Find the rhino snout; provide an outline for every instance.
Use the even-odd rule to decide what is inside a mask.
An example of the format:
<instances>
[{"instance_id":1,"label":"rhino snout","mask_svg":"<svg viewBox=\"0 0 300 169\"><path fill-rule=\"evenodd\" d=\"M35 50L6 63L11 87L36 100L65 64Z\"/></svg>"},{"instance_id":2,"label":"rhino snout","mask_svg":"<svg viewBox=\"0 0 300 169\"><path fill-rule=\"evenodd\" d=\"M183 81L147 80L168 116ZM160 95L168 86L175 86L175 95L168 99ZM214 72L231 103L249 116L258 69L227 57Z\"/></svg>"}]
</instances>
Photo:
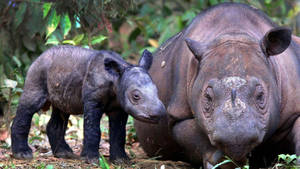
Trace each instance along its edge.
<instances>
[{"instance_id":1,"label":"rhino snout","mask_svg":"<svg viewBox=\"0 0 300 169\"><path fill-rule=\"evenodd\" d=\"M159 104L155 104L147 106L148 107L141 108L141 111L138 111L138 113L132 113L131 115L138 120L141 121L149 123L158 123L161 118L166 115L166 109L164 105L159 101Z\"/></svg>"},{"instance_id":2,"label":"rhino snout","mask_svg":"<svg viewBox=\"0 0 300 169\"><path fill-rule=\"evenodd\" d=\"M156 109L156 110L153 111L149 114L150 118L156 118L160 119L162 116L166 115L166 109L162 102L159 101L159 103Z\"/></svg>"},{"instance_id":3,"label":"rhino snout","mask_svg":"<svg viewBox=\"0 0 300 169\"><path fill-rule=\"evenodd\" d=\"M230 156L232 158L237 161L239 161L246 157L247 154L255 147L261 143L261 140L258 132L254 131L242 131L240 132L237 131L233 132L222 132L217 134L215 133L210 139L213 145L214 145L224 151L226 155ZM229 127L228 130L232 130Z\"/></svg>"},{"instance_id":4,"label":"rhino snout","mask_svg":"<svg viewBox=\"0 0 300 169\"><path fill-rule=\"evenodd\" d=\"M155 109L154 107L150 112L149 110L149 115L148 113L150 119L154 121L156 122L154 123L158 123L159 121L162 117L162 116L166 115L166 109L164 105L159 101L159 105L158 103Z\"/></svg>"}]
</instances>

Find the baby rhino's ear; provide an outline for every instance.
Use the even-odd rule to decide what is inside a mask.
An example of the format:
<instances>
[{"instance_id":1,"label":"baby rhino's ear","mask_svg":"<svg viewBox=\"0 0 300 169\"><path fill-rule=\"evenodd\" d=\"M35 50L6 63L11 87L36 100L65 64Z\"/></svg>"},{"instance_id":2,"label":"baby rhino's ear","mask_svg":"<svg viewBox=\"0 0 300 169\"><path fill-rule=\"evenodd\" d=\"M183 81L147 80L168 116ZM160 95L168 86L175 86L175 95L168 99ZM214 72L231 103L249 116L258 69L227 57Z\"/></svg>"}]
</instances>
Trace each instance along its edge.
<instances>
[{"instance_id":1,"label":"baby rhino's ear","mask_svg":"<svg viewBox=\"0 0 300 169\"><path fill-rule=\"evenodd\" d=\"M152 64L153 57L151 52L150 52L146 49L145 49L139 61L139 66L142 67L148 71L150 68Z\"/></svg>"},{"instance_id":2,"label":"baby rhino's ear","mask_svg":"<svg viewBox=\"0 0 300 169\"><path fill-rule=\"evenodd\" d=\"M112 75L115 76L121 76L125 69L125 66L110 58L106 58L104 61L104 66L106 71Z\"/></svg>"}]
</instances>

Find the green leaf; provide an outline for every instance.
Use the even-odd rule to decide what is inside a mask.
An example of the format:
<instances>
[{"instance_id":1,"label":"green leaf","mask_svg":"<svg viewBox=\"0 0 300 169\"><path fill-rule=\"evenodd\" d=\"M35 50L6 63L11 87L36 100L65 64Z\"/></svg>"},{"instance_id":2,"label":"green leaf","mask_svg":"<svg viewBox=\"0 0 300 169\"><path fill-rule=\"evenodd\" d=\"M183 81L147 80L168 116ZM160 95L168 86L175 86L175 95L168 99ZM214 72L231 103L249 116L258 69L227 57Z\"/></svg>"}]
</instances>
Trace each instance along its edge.
<instances>
[{"instance_id":1,"label":"green leaf","mask_svg":"<svg viewBox=\"0 0 300 169\"><path fill-rule=\"evenodd\" d=\"M84 34L78 34L80 35L76 35L73 39L73 41L74 41L76 45L80 44L80 43L83 39L84 38Z\"/></svg>"},{"instance_id":2,"label":"green leaf","mask_svg":"<svg viewBox=\"0 0 300 169\"><path fill-rule=\"evenodd\" d=\"M13 60L17 65L17 67L21 67L22 63L21 62L17 56L13 56Z\"/></svg>"},{"instance_id":3,"label":"green leaf","mask_svg":"<svg viewBox=\"0 0 300 169\"><path fill-rule=\"evenodd\" d=\"M60 17L61 16L57 15L56 10L52 10L51 14L48 21L46 32L46 37L50 37L48 36L51 35L56 29L60 21Z\"/></svg>"},{"instance_id":4,"label":"green leaf","mask_svg":"<svg viewBox=\"0 0 300 169\"><path fill-rule=\"evenodd\" d=\"M43 19L47 16L51 8L52 4L53 3L44 3L43 6Z\"/></svg>"},{"instance_id":5,"label":"green leaf","mask_svg":"<svg viewBox=\"0 0 300 169\"><path fill-rule=\"evenodd\" d=\"M282 154L278 155L278 160L279 162L281 158L284 162L286 159L286 155L285 154Z\"/></svg>"},{"instance_id":6,"label":"green leaf","mask_svg":"<svg viewBox=\"0 0 300 169\"><path fill-rule=\"evenodd\" d=\"M52 165L48 165L47 164L46 169L54 169L54 166Z\"/></svg>"},{"instance_id":7,"label":"green leaf","mask_svg":"<svg viewBox=\"0 0 300 169\"><path fill-rule=\"evenodd\" d=\"M48 38L47 42L44 44L48 45L50 44L54 45L58 45L60 43L56 36L55 35L51 35L53 36L50 36L50 38Z\"/></svg>"},{"instance_id":8,"label":"green leaf","mask_svg":"<svg viewBox=\"0 0 300 169\"><path fill-rule=\"evenodd\" d=\"M272 0L265 0L266 5L267 4L270 4Z\"/></svg>"},{"instance_id":9,"label":"green leaf","mask_svg":"<svg viewBox=\"0 0 300 169\"><path fill-rule=\"evenodd\" d=\"M182 19L182 20L187 21L191 21L196 15L197 14L193 11L189 11L191 10L187 11L183 14Z\"/></svg>"},{"instance_id":10,"label":"green leaf","mask_svg":"<svg viewBox=\"0 0 300 169\"><path fill-rule=\"evenodd\" d=\"M219 163L212 168L213 169L215 169L224 164L232 162L232 160L227 160L229 159L225 160Z\"/></svg>"},{"instance_id":11,"label":"green leaf","mask_svg":"<svg viewBox=\"0 0 300 169\"><path fill-rule=\"evenodd\" d=\"M22 22L24 18L24 14L25 14L27 8L27 4L26 2L22 2L19 6L18 10L17 11L14 19L14 23L13 28L16 29Z\"/></svg>"},{"instance_id":12,"label":"green leaf","mask_svg":"<svg viewBox=\"0 0 300 169\"><path fill-rule=\"evenodd\" d=\"M75 41L71 40L65 40L61 43L65 44L76 45Z\"/></svg>"},{"instance_id":13,"label":"green leaf","mask_svg":"<svg viewBox=\"0 0 300 169\"><path fill-rule=\"evenodd\" d=\"M31 137L30 137L28 142L31 144L32 144L34 140L38 140L39 141L43 140L43 138L39 136L33 136Z\"/></svg>"},{"instance_id":14,"label":"green leaf","mask_svg":"<svg viewBox=\"0 0 300 169\"><path fill-rule=\"evenodd\" d=\"M92 45L99 44L106 39L107 39L107 37L103 35L100 35L92 37L91 45L92 43Z\"/></svg>"},{"instance_id":15,"label":"green leaf","mask_svg":"<svg viewBox=\"0 0 300 169\"><path fill-rule=\"evenodd\" d=\"M102 169L110 169L110 168L106 160L102 154L101 157L99 159L99 165L100 165Z\"/></svg>"},{"instance_id":16,"label":"green leaf","mask_svg":"<svg viewBox=\"0 0 300 169\"><path fill-rule=\"evenodd\" d=\"M151 52L155 52L156 48L154 47L145 47L140 50L139 51L140 56L141 55L145 49L146 49Z\"/></svg>"},{"instance_id":17,"label":"green leaf","mask_svg":"<svg viewBox=\"0 0 300 169\"><path fill-rule=\"evenodd\" d=\"M39 115L38 114L34 114L33 117L33 121L36 127L39 127Z\"/></svg>"},{"instance_id":18,"label":"green leaf","mask_svg":"<svg viewBox=\"0 0 300 169\"><path fill-rule=\"evenodd\" d=\"M289 164L293 161L297 159L297 157L294 153L293 155L288 155L288 158L286 160L287 164Z\"/></svg>"},{"instance_id":19,"label":"green leaf","mask_svg":"<svg viewBox=\"0 0 300 169\"><path fill-rule=\"evenodd\" d=\"M69 31L70 31L72 26L71 23L70 19L68 14L64 14L63 18L62 16L61 24L61 28L63 32L63 35L64 37L68 35Z\"/></svg>"}]
</instances>

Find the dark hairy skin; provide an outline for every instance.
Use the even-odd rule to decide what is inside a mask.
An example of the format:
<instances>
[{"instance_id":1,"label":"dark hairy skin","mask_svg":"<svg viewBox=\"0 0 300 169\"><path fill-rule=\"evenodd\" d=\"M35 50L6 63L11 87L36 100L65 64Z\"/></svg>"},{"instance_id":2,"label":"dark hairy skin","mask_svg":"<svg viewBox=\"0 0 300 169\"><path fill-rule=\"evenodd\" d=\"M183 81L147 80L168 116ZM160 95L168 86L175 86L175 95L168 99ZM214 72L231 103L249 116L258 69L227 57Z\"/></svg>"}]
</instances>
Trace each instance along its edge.
<instances>
[{"instance_id":1,"label":"dark hairy skin","mask_svg":"<svg viewBox=\"0 0 300 169\"><path fill-rule=\"evenodd\" d=\"M300 39L292 35L290 29L278 26L270 21L267 16L258 10L243 4L231 3L224 3L208 9L202 12L192 21L190 25L167 41L155 52L152 66L149 71L159 91L159 97L167 108L167 116L162 119L158 125L149 125L135 120L136 132L141 145L149 156L161 156L165 159L183 159L196 165L202 165L206 168L210 168L224 160L224 155L228 156L238 164L243 165L249 156L250 168L256 168L270 166L279 153L288 153L300 155L300 90ZM221 166L221 168L235 168L236 166L230 164Z\"/></svg>"},{"instance_id":2,"label":"dark hairy skin","mask_svg":"<svg viewBox=\"0 0 300 169\"><path fill-rule=\"evenodd\" d=\"M71 46L58 46L47 50L32 64L27 74L23 93L20 99L18 108L11 129L12 147L13 157L20 159L32 159L32 151L28 145L28 135L33 114L41 109L47 109L52 104L52 113L51 118L47 125L47 133L53 154L57 157L64 158L76 158L71 148L69 147L64 138L67 127L69 115L83 114L84 120L84 132L83 149L80 156L90 162L94 162L98 160L99 154L99 144L101 135L100 126L100 120L104 112L109 116L110 154L110 159L114 162L125 162L129 159L124 150L125 140L125 130L128 114L139 120L149 123L157 123L160 117L165 114L165 107L158 98L157 89L147 71L150 67L152 63L152 54L145 50L138 65L132 65L124 61L117 53L109 51L100 51Z\"/></svg>"}]
</instances>

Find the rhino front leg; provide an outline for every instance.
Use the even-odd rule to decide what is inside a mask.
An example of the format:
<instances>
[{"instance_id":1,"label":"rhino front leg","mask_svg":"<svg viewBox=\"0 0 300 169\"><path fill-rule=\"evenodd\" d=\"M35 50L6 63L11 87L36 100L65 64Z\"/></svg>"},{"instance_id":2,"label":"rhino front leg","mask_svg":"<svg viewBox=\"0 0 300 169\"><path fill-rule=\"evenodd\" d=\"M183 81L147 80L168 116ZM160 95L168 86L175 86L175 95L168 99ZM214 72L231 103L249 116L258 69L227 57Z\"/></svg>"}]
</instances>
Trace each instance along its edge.
<instances>
[{"instance_id":1,"label":"rhino front leg","mask_svg":"<svg viewBox=\"0 0 300 169\"><path fill-rule=\"evenodd\" d=\"M82 157L89 163L96 163L98 162L99 154L99 145L101 137L100 124L100 120L102 116L103 113L101 109L102 105L98 102L90 100L84 102L84 134L83 145L83 149L81 153L81 157Z\"/></svg>"},{"instance_id":2,"label":"rhino front leg","mask_svg":"<svg viewBox=\"0 0 300 169\"><path fill-rule=\"evenodd\" d=\"M128 117L128 114L123 111L118 111L120 112L113 112L109 113L109 133L110 139L109 137L110 147L110 160L115 163L122 163L130 161L125 151L126 129L126 125Z\"/></svg>"},{"instance_id":3,"label":"rhino front leg","mask_svg":"<svg viewBox=\"0 0 300 169\"><path fill-rule=\"evenodd\" d=\"M297 156L300 156L300 117L298 117L294 124L292 131L293 140L294 144L295 152ZM297 161L297 165L300 165L300 158L298 158Z\"/></svg>"},{"instance_id":4,"label":"rhino front leg","mask_svg":"<svg viewBox=\"0 0 300 169\"><path fill-rule=\"evenodd\" d=\"M48 136L52 151L54 156L60 158L77 158L77 157L73 152L72 150L66 142L64 137L67 127L69 115L62 112L57 108L53 106L53 112L52 110L51 118L47 125L47 136Z\"/></svg>"},{"instance_id":5,"label":"rhino front leg","mask_svg":"<svg viewBox=\"0 0 300 169\"><path fill-rule=\"evenodd\" d=\"M188 157L188 160L193 162L194 163L200 164L202 163L205 169L209 169L223 160L223 156L224 156L222 152L211 145L207 137L204 132L201 131L201 130L196 123L197 122L193 119L189 119L182 121L175 124L173 130L173 135L178 144L183 147L185 155ZM231 164L229 165L224 165L220 167L223 169L236 168Z\"/></svg>"},{"instance_id":6,"label":"rhino front leg","mask_svg":"<svg viewBox=\"0 0 300 169\"><path fill-rule=\"evenodd\" d=\"M24 89L24 92L21 97L18 108L17 109L16 115L13 121L11 128L12 149L13 157L19 159L30 159L34 156L32 156L32 151L28 144L28 135L30 130L31 122L34 113L40 110L43 106L45 104L47 95L45 91L38 87L36 88L31 87L33 88L28 89Z\"/></svg>"}]
</instances>

